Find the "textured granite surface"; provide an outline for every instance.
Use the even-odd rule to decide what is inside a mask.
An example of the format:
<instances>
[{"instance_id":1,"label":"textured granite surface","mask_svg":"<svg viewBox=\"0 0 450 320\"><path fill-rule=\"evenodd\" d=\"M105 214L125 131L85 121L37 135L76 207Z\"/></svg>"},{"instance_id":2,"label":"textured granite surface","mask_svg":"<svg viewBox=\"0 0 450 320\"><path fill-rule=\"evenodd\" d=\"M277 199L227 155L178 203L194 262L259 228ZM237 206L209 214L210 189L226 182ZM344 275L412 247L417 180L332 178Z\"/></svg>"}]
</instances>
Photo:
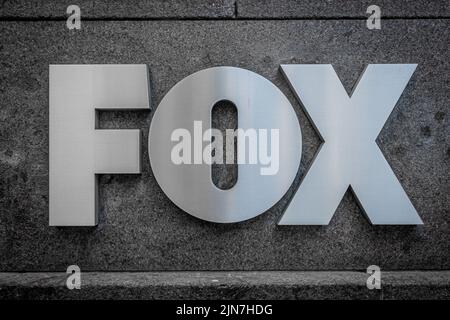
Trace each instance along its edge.
<instances>
[{"instance_id":1,"label":"textured granite surface","mask_svg":"<svg viewBox=\"0 0 450 320\"><path fill-rule=\"evenodd\" d=\"M416 17L450 17L450 2L447 0L385 0L309 0L304 1L300 0L237 0L237 7L238 17L243 18L327 18L349 17L354 18L364 18L370 16L365 12L370 5L379 5L382 17L400 17L405 18Z\"/></svg>"},{"instance_id":2,"label":"textured granite surface","mask_svg":"<svg viewBox=\"0 0 450 320\"><path fill-rule=\"evenodd\" d=\"M450 299L450 271L420 272L412 272L381 272L381 290L374 289L369 290L366 285L368 274L361 272L177 272L97 273L81 273L81 289L68 290L66 286L67 273L0 273L0 299L144 299L287 299L291 300L306 299Z\"/></svg>"},{"instance_id":3,"label":"textured granite surface","mask_svg":"<svg viewBox=\"0 0 450 320\"><path fill-rule=\"evenodd\" d=\"M449 74L449 20L428 20L387 20L380 31L368 31L363 20L270 21L85 21L80 31L66 30L64 21L31 22L0 22L0 230L0 271L64 271L68 265L77 264L84 270L362 270L373 263L384 269L450 269L450 206L449 187L450 181ZM296 111L302 128L303 148L302 164L294 184L282 200L264 214L244 223L225 225L214 224L199 220L181 211L164 195L154 179L148 160L147 145L148 131L153 111L101 112L100 128L140 128L143 133L143 175L103 175L100 179L100 225L95 228L57 228L48 226L48 65L55 63L147 63L150 69L154 108L172 86L191 73L211 66L226 65L243 67L259 73L274 82L288 97ZM347 90L351 88L367 63L419 63L418 68L378 138L379 145L424 222L424 226L371 226L362 213L351 194L347 193L329 225L323 227L311 226L279 227L277 222L320 144L320 140L279 72L280 63L333 63Z\"/></svg>"},{"instance_id":4,"label":"textured granite surface","mask_svg":"<svg viewBox=\"0 0 450 320\"><path fill-rule=\"evenodd\" d=\"M238 116L236 107L231 101L220 101L213 106L211 114L211 126L215 129L219 129L226 141L226 129L238 129ZM237 152L237 138L234 138L234 160L232 164L211 164L211 178L214 184L219 188L225 190L232 188L236 184L238 177ZM226 145L224 142L222 153L226 156Z\"/></svg>"},{"instance_id":5,"label":"textured granite surface","mask_svg":"<svg viewBox=\"0 0 450 320\"><path fill-rule=\"evenodd\" d=\"M15 18L58 18L63 19L67 17L66 9L69 4L77 4L81 7L82 18L94 19L115 18L139 18L158 18L248 18L336 18L340 17L357 18L365 18L369 16L366 12L368 6L375 4L381 8L382 17L450 17L450 4L448 0L380 0L376 1L368 0L135 0L131 1L109 0L79 0L75 2L65 1L29 0L1 0L0 9L0 17Z\"/></svg>"},{"instance_id":6,"label":"textured granite surface","mask_svg":"<svg viewBox=\"0 0 450 320\"><path fill-rule=\"evenodd\" d=\"M134 0L130 1L112 0L83 0L71 1L25 0L0 0L0 17L17 18L31 18L35 19L48 18L67 18L66 10L69 5L74 4L80 7L82 18L172 18L218 18L233 17L235 13L235 0Z\"/></svg>"}]
</instances>

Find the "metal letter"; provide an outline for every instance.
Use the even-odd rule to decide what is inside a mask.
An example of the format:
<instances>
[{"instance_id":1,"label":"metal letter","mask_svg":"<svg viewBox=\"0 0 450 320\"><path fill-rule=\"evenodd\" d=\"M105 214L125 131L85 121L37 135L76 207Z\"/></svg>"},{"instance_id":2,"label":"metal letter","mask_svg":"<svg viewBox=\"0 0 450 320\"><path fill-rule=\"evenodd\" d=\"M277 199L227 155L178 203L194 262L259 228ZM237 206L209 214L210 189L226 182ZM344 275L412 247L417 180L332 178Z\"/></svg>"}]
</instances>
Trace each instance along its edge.
<instances>
[{"instance_id":1,"label":"metal letter","mask_svg":"<svg viewBox=\"0 0 450 320\"><path fill-rule=\"evenodd\" d=\"M50 65L49 72L50 95L49 102L50 107L49 142L49 203L49 225L54 226L93 226L97 224L98 199L97 190L97 173L141 173L140 130L96 130L96 109L149 109L148 69L146 65Z\"/></svg>"},{"instance_id":2,"label":"metal letter","mask_svg":"<svg viewBox=\"0 0 450 320\"><path fill-rule=\"evenodd\" d=\"M284 225L328 225L346 190L350 185L364 212L372 224L423 224L415 209L377 145L375 140L415 70L416 64L377 64L368 66L350 98L331 65L282 65L281 69L306 111L324 141L321 148L279 224Z\"/></svg>"},{"instance_id":3,"label":"metal letter","mask_svg":"<svg viewBox=\"0 0 450 320\"><path fill-rule=\"evenodd\" d=\"M155 113L151 124L149 136L149 152L152 170L158 183L167 196L179 207L193 216L212 222L229 223L250 219L264 212L274 205L286 192L293 181L299 167L301 155L301 132L297 117L289 101L278 88L269 81L256 73L244 69L231 67L216 67L197 72L183 79L172 88L162 100ZM221 100L228 100L234 103L238 111L238 128L245 129L279 129L279 138L281 142L279 153L279 171L273 175L260 175L261 164L240 164L237 182L230 190L221 190L214 185L211 178L211 169L209 164L176 164L171 161L171 151L173 144L171 137L173 131L181 128L192 130L194 121L202 121L204 130L211 129L211 111L214 104Z\"/></svg>"}]
</instances>

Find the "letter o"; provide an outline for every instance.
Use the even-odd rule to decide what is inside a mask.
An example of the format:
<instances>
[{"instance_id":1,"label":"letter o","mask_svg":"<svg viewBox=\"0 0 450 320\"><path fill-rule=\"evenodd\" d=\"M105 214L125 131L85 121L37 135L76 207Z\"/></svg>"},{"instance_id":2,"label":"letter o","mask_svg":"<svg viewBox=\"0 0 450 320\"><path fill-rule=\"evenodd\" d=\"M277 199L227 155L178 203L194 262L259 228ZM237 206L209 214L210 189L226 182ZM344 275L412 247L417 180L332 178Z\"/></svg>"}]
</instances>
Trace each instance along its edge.
<instances>
[{"instance_id":1,"label":"letter o","mask_svg":"<svg viewBox=\"0 0 450 320\"><path fill-rule=\"evenodd\" d=\"M272 82L255 73L241 68L229 67L215 67L196 72L177 83L165 96L154 113L149 133L149 153L151 166L156 180L169 199L186 212L198 218L212 222L225 223L240 222L257 216L271 208L285 194L295 178L300 163L302 146L301 130L294 110L287 98ZM279 129L279 171L274 175L260 175L261 164L239 164L238 169L238 178L236 183L230 190L221 190L212 183L210 165L204 164L177 165L171 162L171 151L173 144L170 138L173 130L180 128L191 129L194 121L203 121L203 131L211 128L211 110L215 103L222 100L228 100L235 104L238 112L238 128L245 129Z\"/></svg>"}]
</instances>

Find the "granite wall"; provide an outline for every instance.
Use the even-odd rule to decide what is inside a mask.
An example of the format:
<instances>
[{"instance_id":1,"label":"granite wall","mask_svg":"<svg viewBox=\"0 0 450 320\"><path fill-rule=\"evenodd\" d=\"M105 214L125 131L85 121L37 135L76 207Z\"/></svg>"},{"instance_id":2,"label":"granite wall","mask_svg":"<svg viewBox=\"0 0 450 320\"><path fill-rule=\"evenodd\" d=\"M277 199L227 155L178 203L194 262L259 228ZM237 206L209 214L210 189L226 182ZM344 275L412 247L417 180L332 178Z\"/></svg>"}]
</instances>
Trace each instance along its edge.
<instances>
[{"instance_id":1,"label":"granite wall","mask_svg":"<svg viewBox=\"0 0 450 320\"><path fill-rule=\"evenodd\" d=\"M0 13L0 271L63 271L68 265L77 264L85 271L240 270L361 270L374 263L384 270L450 269L450 192L449 59L450 10L448 1L338 1L306 0L302 1L210 0L133 1L133 5L119 1L17 1L1 1ZM226 225L209 223L195 218L179 209L164 194L153 177L147 153L148 130L155 108L171 87L188 75L205 68L221 65L237 66L254 71L273 81L289 99L296 111L303 133L303 156L296 180L282 200L265 213L249 221ZM372 226L363 215L351 193L347 192L329 226L277 226L278 221L320 145L320 139L279 71L279 65L288 63L332 63L348 91L368 63L418 63L417 69L377 140L378 144L424 222L423 226ZM151 75L152 111L100 112L100 128L140 128L143 133L143 173L139 175L102 175L100 179L100 222L96 228L60 228L48 226L48 65L61 63L76 64L147 63ZM81 6L82 30L67 30L65 10L70 3ZM381 30L366 29L366 7L371 4L380 5L382 12Z\"/></svg>"}]
</instances>

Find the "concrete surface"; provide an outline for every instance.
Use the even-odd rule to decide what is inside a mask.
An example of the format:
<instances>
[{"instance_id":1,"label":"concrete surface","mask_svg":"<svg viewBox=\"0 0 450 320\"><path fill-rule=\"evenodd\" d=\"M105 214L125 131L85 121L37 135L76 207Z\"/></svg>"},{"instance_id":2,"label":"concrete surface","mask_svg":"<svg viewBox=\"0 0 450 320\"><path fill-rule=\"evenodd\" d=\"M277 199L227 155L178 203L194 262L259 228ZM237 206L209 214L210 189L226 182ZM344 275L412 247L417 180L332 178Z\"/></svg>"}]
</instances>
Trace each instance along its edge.
<instances>
[{"instance_id":1,"label":"concrete surface","mask_svg":"<svg viewBox=\"0 0 450 320\"><path fill-rule=\"evenodd\" d=\"M128 271L137 270L157 271L166 270L362 270L373 263L385 270L450 269L450 200L448 187L450 182L449 69L449 19L418 19L414 20L385 20L381 30L373 31L366 29L364 20L220 21L84 21L80 31L66 29L64 21L0 21L0 209L0 271L60 271L76 263L84 270ZM211 66L228 65L246 68L259 73L274 82L287 96L296 110L302 128L303 140L302 164L295 182L283 199L264 214L247 222L230 225L220 225L199 220L181 211L163 194L152 175L147 152L148 131L153 112L101 112L100 128L140 128L143 133L143 175L103 175L100 180L101 223L95 228L57 228L48 226L48 65L55 63L147 63L150 69L154 108L173 85L191 73ZM277 222L321 142L279 71L280 63L332 63L349 92L366 63L418 63L418 68L378 138L379 145L424 222L424 226L371 226L349 192L345 196L329 226L319 227L311 226L279 227Z\"/></svg>"},{"instance_id":2,"label":"concrete surface","mask_svg":"<svg viewBox=\"0 0 450 320\"><path fill-rule=\"evenodd\" d=\"M308 299L450 299L450 272L446 271L409 271L407 272L382 272L380 290L375 289L369 290L366 285L368 274L361 272L138 272L102 273L94 272L81 274L81 289L68 290L66 286L67 273L0 273L0 299L144 299L287 299L291 300Z\"/></svg>"}]
</instances>

